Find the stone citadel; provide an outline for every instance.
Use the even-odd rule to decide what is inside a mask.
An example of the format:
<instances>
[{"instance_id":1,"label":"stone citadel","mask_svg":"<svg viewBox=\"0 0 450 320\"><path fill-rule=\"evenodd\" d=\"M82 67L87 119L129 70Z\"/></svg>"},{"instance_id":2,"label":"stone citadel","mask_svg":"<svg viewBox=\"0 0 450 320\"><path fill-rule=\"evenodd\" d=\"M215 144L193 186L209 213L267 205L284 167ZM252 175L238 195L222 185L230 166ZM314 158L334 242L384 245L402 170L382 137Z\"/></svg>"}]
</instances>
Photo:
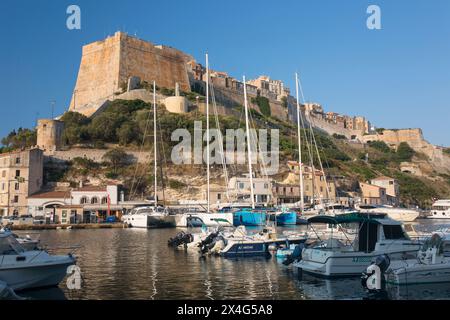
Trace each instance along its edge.
<instances>
[{"instance_id":1,"label":"stone citadel","mask_svg":"<svg viewBox=\"0 0 450 320\"><path fill-rule=\"evenodd\" d=\"M175 96L169 96L158 91L157 102L164 104L168 111L180 113L188 112L193 107L204 112L205 104L201 101L189 101L184 95L191 93L202 97L205 92L205 83L206 69L190 55L168 46L157 45L117 31L112 37L83 46L81 61L76 83L68 110L78 112L90 117L94 116L112 101L118 99L132 100L139 99L148 102L153 100L151 92L141 87L143 83L150 85L155 80L158 87L168 89L175 92ZM353 117L332 112L325 112L321 105L316 103L305 103L300 106L306 119L311 122L312 126L327 133L341 135L350 140L365 143L369 141L380 140L395 148L400 142L407 142L417 151L424 153L440 167L449 166L448 157L443 156L442 149L424 141L421 129L388 130L383 133L378 133L368 120L360 116ZM251 108L261 111L253 99L259 96L266 98L270 107L270 115L281 120L296 121L296 100L291 95L290 89L286 87L282 81L271 79L268 75L247 81L247 89ZM243 83L222 71L210 70L210 75L219 112L223 114L230 114L235 107L244 105ZM38 145L49 153L55 153L60 147L60 138L64 124L56 120L40 120L38 124Z\"/></svg>"}]
</instances>

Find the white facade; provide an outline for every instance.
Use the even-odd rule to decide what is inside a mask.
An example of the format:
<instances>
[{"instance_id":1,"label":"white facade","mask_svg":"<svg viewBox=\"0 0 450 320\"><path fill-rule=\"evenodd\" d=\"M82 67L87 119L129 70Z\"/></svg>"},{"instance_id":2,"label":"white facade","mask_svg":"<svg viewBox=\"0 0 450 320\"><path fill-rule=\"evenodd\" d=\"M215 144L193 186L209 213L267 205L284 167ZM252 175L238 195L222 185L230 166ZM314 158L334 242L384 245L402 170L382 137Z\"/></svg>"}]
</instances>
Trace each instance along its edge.
<instances>
[{"instance_id":1,"label":"white facade","mask_svg":"<svg viewBox=\"0 0 450 320\"><path fill-rule=\"evenodd\" d=\"M272 201L272 179L258 178L253 178L253 186L254 192L255 202L260 203L268 203ZM230 194L234 196L238 199L250 199L251 190L250 189L250 177L233 177L229 180L229 184L228 186Z\"/></svg>"},{"instance_id":2,"label":"white facade","mask_svg":"<svg viewBox=\"0 0 450 320\"><path fill-rule=\"evenodd\" d=\"M54 191L41 193L33 195L27 198L28 214L35 216L43 216L54 213L54 208L62 206L80 205L85 207L94 206L106 206L108 203L108 195L109 197L110 205L118 205L118 187L115 185L111 185L106 187L85 187L68 191Z\"/></svg>"}]
</instances>

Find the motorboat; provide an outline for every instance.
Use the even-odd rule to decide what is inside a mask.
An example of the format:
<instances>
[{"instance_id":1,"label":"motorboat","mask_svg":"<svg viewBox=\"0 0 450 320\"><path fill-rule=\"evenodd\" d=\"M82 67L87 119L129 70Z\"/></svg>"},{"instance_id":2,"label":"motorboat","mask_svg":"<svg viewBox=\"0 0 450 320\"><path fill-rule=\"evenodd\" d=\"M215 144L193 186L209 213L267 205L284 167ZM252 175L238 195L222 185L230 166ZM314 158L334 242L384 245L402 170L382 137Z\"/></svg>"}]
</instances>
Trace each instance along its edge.
<instances>
[{"instance_id":1,"label":"motorboat","mask_svg":"<svg viewBox=\"0 0 450 320\"><path fill-rule=\"evenodd\" d=\"M138 228L165 227L175 227L176 223L174 215L170 215L165 207L158 206L149 206L137 207L133 209L126 215L122 217L123 222L130 227Z\"/></svg>"},{"instance_id":2,"label":"motorboat","mask_svg":"<svg viewBox=\"0 0 450 320\"><path fill-rule=\"evenodd\" d=\"M330 235L326 240L322 240L302 250L301 260L292 264L302 272L312 274L317 276L326 277L360 276L375 257L385 254L389 256L391 260L399 259L408 255L415 256L420 247L420 242L411 240L404 231L401 222L392 219L384 215L360 214L351 214L347 215L327 216L318 216L308 219L310 224L350 225L351 224L355 225L357 233L353 241L348 240L344 242Z\"/></svg>"},{"instance_id":3,"label":"motorboat","mask_svg":"<svg viewBox=\"0 0 450 320\"><path fill-rule=\"evenodd\" d=\"M382 213L387 215L392 219L404 222L412 222L416 220L420 216L420 212L418 210L412 209L400 208L391 206L383 205L364 205L360 204L357 208L359 212L364 213Z\"/></svg>"},{"instance_id":4,"label":"motorboat","mask_svg":"<svg viewBox=\"0 0 450 320\"><path fill-rule=\"evenodd\" d=\"M308 217L312 217L318 215L327 215L331 216L339 214L352 214L357 212L357 210L351 208L343 205L342 204L332 203L327 203L323 204L317 204L305 209L303 212L303 216Z\"/></svg>"},{"instance_id":5,"label":"motorboat","mask_svg":"<svg viewBox=\"0 0 450 320\"><path fill-rule=\"evenodd\" d=\"M233 226L233 213L213 213L194 211L188 210L188 211L175 215L175 221L176 227L200 227L205 226L209 227L224 226Z\"/></svg>"},{"instance_id":6,"label":"motorboat","mask_svg":"<svg viewBox=\"0 0 450 320\"><path fill-rule=\"evenodd\" d=\"M293 211L289 211L283 208L281 211L276 211L272 213L270 213L271 216L271 220L274 220L278 226L282 226L295 225L297 224L297 212Z\"/></svg>"},{"instance_id":7,"label":"motorboat","mask_svg":"<svg viewBox=\"0 0 450 320\"><path fill-rule=\"evenodd\" d=\"M32 239L29 234L24 237L22 237L14 233L13 234L9 228L10 227L3 227L0 231L0 232L7 233L11 233L12 235L26 251L38 249L39 243L40 243L39 239Z\"/></svg>"},{"instance_id":8,"label":"motorboat","mask_svg":"<svg viewBox=\"0 0 450 320\"><path fill-rule=\"evenodd\" d=\"M256 205L253 209L252 205L247 203L234 203L229 204L224 204L218 207L217 213L233 213L233 225L237 227L242 225L245 226L262 226L266 224L267 215L268 211L266 207Z\"/></svg>"},{"instance_id":9,"label":"motorboat","mask_svg":"<svg viewBox=\"0 0 450 320\"><path fill-rule=\"evenodd\" d=\"M286 246L293 244L297 244L304 243L307 239L306 234L296 233L285 233L282 237L278 236L275 227L266 227L258 233L253 234L249 234L244 226L239 226L232 235L224 236L224 247L218 252L222 256L228 258L251 256L270 256L270 249L273 248L275 249L281 245Z\"/></svg>"},{"instance_id":10,"label":"motorboat","mask_svg":"<svg viewBox=\"0 0 450 320\"><path fill-rule=\"evenodd\" d=\"M70 254L66 255L51 255L43 250L25 250L16 239L11 232L0 232L0 281L4 282L12 289L16 291L35 288L56 286L66 277L67 268L76 263L76 258Z\"/></svg>"},{"instance_id":11,"label":"motorboat","mask_svg":"<svg viewBox=\"0 0 450 320\"><path fill-rule=\"evenodd\" d=\"M427 217L430 219L450 219L450 200L439 200L435 202L434 202L431 209L431 214Z\"/></svg>"},{"instance_id":12,"label":"motorboat","mask_svg":"<svg viewBox=\"0 0 450 320\"><path fill-rule=\"evenodd\" d=\"M367 269L363 276L363 280L362 284L370 291L378 291L386 289L386 286L395 285L393 286L406 285L418 285L450 282L450 258L444 256L443 239L437 234L435 234L425 242L419 251L416 258L392 261L388 257L384 256L378 257Z\"/></svg>"}]
</instances>

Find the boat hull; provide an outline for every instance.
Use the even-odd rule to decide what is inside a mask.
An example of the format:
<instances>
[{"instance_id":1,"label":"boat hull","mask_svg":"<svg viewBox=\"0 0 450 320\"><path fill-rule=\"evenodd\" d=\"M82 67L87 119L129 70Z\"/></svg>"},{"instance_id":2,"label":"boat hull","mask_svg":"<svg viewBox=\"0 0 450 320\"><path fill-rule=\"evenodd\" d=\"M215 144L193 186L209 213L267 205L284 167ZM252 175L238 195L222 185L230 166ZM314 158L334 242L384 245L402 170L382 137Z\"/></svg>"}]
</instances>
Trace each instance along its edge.
<instances>
[{"instance_id":1,"label":"boat hull","mask_svg":"<svg viewBox=\"0 0 450 320\"><path fill-rule=\"evenodd\" d=\"M233 213L187 213L185 214L176 215L175 218L176 227L182 227L180 228L191 227L200 227L205 226L209 227L224 226L233 226Z\"/></svg>"},{"instance_id":2,"label":"boat hull","mask_svg":"<svg viewBox=\"0 0 450 320\"><path fill-rule=\"evenodd\" d=\"M302 260L293 264L300 271L320 277L330 278L339 277L345 277L360 276L367 268L375 258L383 254L388 254L391 260L400 259L406 254L416 255L419 248L419 246L411 246L411 248L400 250L402 251L379 252L375 251L371 253L351 252L342 252L338 254L331 254L323 250L309 249L304 249L302 256Z\"/></svg>"},{"instance_id":3,"label":"boat hull","mask_svg":"<svg viewBox=\"0 0 450 320\"><path fill-rule=\"evenodd\" d=\"M220 255L226 258L234 258L246 256L246 257L253 256L265 256L269 257L271 255L269 251L269 244L262 242L236 242L227 245L222 251Z\"/></svg>"},{"instance_id":4,"label":"boat hull","mask_svg":"<svg viewBox=\"0 0 450 320\"><path fill-rule=\"evenodd\" d=\"M431 265L417 263L417 260L408 260L406 261L393 262L395 263L391 266L386 275L386 283L392 285L407 285L441 283L450 282L450 266L448 263L436 264L429 264Z\"/></svg>"},{"instance_id":5,"label":"boat hull","mask_svg":"<svg viewBox=\"0 0 450 320\"><path fill-rule=\"evenodd\" d=\"M127 216L124 222L130 227L135 228L170 228L176 226L175 216L165 215L160 215L162 216L156 215L155 216L144 214L136 214Z\"/></svg>"},{"instance_id":6,"label":"boat hull","mask_svg":"<svg viewBox=\"0 0 450 320\"><path fill-rule=\"evenodd\" d=\"M0 268L0 280L6 282L10 288L16 291L57 286L65 277L67 273L67 268L75 263L74 260L67 259L69 260L55 264L43 264L39 266L27 266L15 268Z\"/></svg>"},{"instance_id":7,"label":"boat hull","mask_svg":"<svg viewBox=\"0 0 450 320\"><path fill-rule=\"evenodd\" d=\"M294 212L284 212L277 215L276 218L277 225L283 226L284 225L296 225L297 223L297 214Z\"/></svg>"},{"instance_id":8,"label":"boat hull","mask_svg":"<svg viewBox=\"0 0 450 320\"><path fill-rule=\"evenodd\" d=\"M266 219L267 215L266 212L260 211L254 212L256 211L238 211L233 213L233 222L234 226L261 226L266 224Z\"/></svg>"}]
</instances>

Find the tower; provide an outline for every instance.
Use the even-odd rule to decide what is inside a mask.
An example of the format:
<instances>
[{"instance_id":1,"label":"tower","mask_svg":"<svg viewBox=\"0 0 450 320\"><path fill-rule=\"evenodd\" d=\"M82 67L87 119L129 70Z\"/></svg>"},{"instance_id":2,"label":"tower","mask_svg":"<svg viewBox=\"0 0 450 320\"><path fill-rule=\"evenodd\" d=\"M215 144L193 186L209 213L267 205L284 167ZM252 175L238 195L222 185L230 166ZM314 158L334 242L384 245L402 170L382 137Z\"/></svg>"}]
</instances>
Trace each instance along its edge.
<instances>
[{"instance_id":1,"label":"tower","mask_svg":"<svg viewBox=\"0 0 450 320\"><path fill-rule=\"evenodd\" d=\"M64 128L64 124L62 121L50 119L39 119L37 127L37 146L41 149L47 152L57 151L62 145L62 136Z\"/></svg>"}]
</instances>

